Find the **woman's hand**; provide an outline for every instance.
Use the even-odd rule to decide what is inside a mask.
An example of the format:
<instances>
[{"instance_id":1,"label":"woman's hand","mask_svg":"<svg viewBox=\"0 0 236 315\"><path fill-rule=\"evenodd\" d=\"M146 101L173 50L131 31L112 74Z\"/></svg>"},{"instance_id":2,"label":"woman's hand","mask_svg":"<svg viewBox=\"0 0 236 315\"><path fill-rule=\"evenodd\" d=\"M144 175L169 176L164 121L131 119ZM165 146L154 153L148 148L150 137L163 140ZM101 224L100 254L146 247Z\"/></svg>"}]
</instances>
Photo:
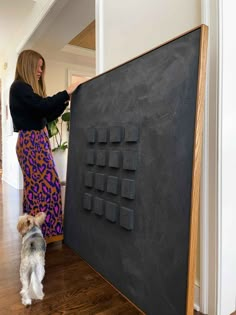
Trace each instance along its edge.
<instances>
[{"instance_id":1,"label":"woman's hand","mask_svg":"<svg viewBox=\"0 0 236 315\"><path fill-rule=\"evenodd\" d=\"M78 81L77 81L69 86L66 90L69 95L71 96L71 95L76 89L79 85L87 81L88 80L90 79L83 77L79 77Z\"/></svg>"}]
</instances>

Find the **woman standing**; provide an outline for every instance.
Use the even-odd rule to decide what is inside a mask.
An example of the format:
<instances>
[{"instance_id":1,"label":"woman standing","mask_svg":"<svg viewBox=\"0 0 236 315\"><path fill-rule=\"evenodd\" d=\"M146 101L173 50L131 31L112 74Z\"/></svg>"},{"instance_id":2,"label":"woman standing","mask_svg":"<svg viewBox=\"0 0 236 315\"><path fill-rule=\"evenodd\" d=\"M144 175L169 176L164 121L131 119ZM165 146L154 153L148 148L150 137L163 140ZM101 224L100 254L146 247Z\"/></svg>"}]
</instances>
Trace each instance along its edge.
<instances>
[{"instance_id":1,"label":"woman standing","mask_svg":"<svg viewBox=\"0 0 236 315\"><path fill-rule=\"evenodd\" d=\"M16 147L16 151L19 163L22 170L24 182L23 203L23 212L34 215L42 211L46 213L46 218L45 223L42 227L42 231L47 243L57 241L63 239L63 223L61 193L60 183L53 158L46 126L47 122L52 121L60 116L63 112L68 104L71 95L80 84L86 81L83 77L77 82L69 86L66 90L59 92L51 97L47 97L44 79L46 65L44 59L38 52L31 50L24 50L19 55L16 66L15 79L10 88L10 110L13 121L14 131L18 133L18 139Z\"/></svg>"}]
</instances>

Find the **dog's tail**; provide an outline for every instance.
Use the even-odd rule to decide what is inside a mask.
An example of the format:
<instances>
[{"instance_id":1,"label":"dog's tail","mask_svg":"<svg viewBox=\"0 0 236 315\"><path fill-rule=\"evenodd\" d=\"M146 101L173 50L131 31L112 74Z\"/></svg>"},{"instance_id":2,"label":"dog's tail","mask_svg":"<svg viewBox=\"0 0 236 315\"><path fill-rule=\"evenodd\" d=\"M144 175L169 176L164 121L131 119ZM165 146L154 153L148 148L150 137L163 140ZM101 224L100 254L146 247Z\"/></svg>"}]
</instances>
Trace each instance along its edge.
<instances>
[{"instance_id":1,"label":"dog's tail","mask_svg":"<svg viewBox=\"0 0 236 315\"><path fill-rule=\"evenodd\" d=\"M29 290L29 292L32 298L37 299L38 299L42 300L44 296L43 289L42 291L43 287L40 280L39 279L36 271L34 267L31 274L31 276Z\"/></svg>"}]
</instances>

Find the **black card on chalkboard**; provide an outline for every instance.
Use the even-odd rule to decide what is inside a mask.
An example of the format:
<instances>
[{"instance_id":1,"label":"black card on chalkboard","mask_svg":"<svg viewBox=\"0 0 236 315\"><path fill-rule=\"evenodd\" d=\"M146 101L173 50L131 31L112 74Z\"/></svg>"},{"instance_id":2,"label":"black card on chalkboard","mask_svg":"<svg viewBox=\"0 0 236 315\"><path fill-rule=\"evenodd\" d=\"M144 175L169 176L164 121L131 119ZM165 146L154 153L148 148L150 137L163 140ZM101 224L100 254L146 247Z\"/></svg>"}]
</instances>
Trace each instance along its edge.
<instances>
[{"instance_id":1,"label":"black card on chalkboard","mask_svg":"<svg viewBox=\"0 0 236 315\"><path fill-rule=\"evenodd\" d=\"M73 94L67 175L65 210L65 243L73 249L86 261L140 309L147 314L160 315L179 315L190 314L187 310L193 306L194 263L196 243L197 223L194 224L197 214L199 195L200 157L196 152L201 145L202 117L207 28L201 26L169 42L86 82Z\"/></svg>"}]
</instances>

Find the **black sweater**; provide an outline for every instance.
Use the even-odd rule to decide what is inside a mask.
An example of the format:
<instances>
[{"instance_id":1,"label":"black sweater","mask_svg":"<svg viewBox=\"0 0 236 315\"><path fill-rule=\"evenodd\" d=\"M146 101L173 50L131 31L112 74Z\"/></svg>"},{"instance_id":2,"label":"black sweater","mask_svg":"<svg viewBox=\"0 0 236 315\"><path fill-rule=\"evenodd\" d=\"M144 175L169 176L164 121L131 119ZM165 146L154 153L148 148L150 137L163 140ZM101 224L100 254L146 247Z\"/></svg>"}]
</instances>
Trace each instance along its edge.
<instances>
[{"instance_id":1,"label":"black sweater","mask_svg":"<svg viewBox=\"0 0 236 315\"><path fill-rule=\"evenodd\" d=\"M59 92L53 96L44 98L35 93L30 85L22 81L17 80L12 83L10 90L10 110L13 121L14 131L25 130L39 130L44 128L48 122L52 121L60 116L63 112L68 104L69 96L66 90Z\"/></svg>"}]
</instances>

